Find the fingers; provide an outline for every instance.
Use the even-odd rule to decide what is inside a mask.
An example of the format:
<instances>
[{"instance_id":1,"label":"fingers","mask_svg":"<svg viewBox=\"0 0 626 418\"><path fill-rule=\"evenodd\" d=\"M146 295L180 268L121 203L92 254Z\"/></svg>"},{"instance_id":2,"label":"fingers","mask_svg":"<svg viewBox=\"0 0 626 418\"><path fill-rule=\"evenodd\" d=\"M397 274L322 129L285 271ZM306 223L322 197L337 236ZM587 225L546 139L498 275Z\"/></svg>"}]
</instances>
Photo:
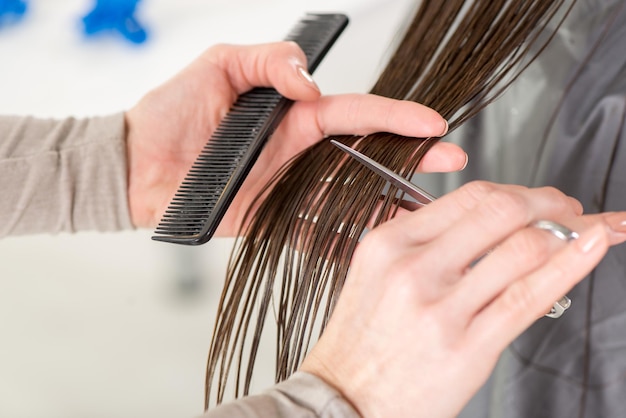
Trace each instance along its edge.
<instances>
[{"instance_id":1,"label":"fingers","mask_svg":"<svg viewBox=\"0 0 626 418\"><path fill-rule=\"evenodd\" d=\"M534 189L513 185L503 185L480 181L476 181L467 184L455 191L445 195L421 209L414 215L401 222L389 221L386 226L391 234L397 237L399 245L404 245L408 242L419 243L429 242L438 237L438 244L445 248L454 249L454 253L465 263L475 259L478 251L485 252L496 245L500 240L537 219L560 219L581 215L582 207L578 201L553 188L547 187Z\"/></svg>"},{"instance_id":2,"label":"fingers","mask_svg":"<svg viewBox=\"0 0 626 418\"><path fill-rule=\"evenodd\" d=\"M575 231L579 231L599 223L604 224L606 228L610 230L609 241L609 245L616 245L626 241L626 217L624 212L608 212L597 214L589 215L569 221L563 223L565 225Z\"/></svg>"},{"instance_id":3,"label":"fingers","mask_svg":"<svg viewBox=\"0 0 626 418\"><path fill-rule=\"evenodd\" d=\"M349 134L364 135L376 132L390 132L407 136L419 137L442 136L447 132L447 122L435 111L425 106L412 102L396 100L374 95L348 94L336 96L325 96L315 103L319 133L323 135L338 134ZM205 55L207 60L225 71L237 93L242 93L256 86L273 86L282 94L294 100L310 101L319 98L320 94L318 87L306 70L306 57L298 45L292 42L280 42L257 45L217 45L209 49Z\"/></svg>"},{"instance_id":4,"label":"fingers","mask_svg":"<svg viewBox=\"0 0 626 418\"><path fill-rule=\"evenodd\" d=\"M501 350L534 321L548 311L554 302L559 299L594 268L605 254L609 246L609 235L604 225L597 224L581 233L578 239L570 242L555 254L544 264L531 273L521 277L510 285L476 316L469 327L472 338L480 340L479 345L492 347L497 350Z\"/></svg>"},{"instance_id":5,"label":"fingers","mask_svg":"<svg viewBox=\"0 0 626 418\"><path fill-rule=\"evenodd\" d=\"M319 88L308 73L306 56L297 44L293 42L278 42L256 45L232 45L222 44L211 47L204 55L207 61L221 68L228 76L232 86L238 95L257 86L271 86L288 98L295 100L314 100L320 96Z\"/></svg>"},{"instance_id":6,"label":"fingers","mask_svg":"<svg viewBox=\"0 0 626 418\"><path fill-rule=\"evenodd\" d=\"M564 241L543 230L531 226L522 229L514 234L486 256L458 283L450 294L448 302L456 317L463 318L472 318L496 299L514 283L527 275L534 274L536 270L551 262L551 258L568 244ZM558 222L568 229L582 233L599 225L604 232L607 245L615 245L626 241L626 212L615 212L571 218ZM550 302L550 306L564 294L564 292ZM544 315L547 309L539 314ZM468 300L467 295L473 295Z\"/></svg>"},{"instance_id":7,"label":"fingers","mask_svg":"<svg viewBox=\"0 0 626 418\"><path fill-rule=\"evenodd\" d=\"M451 305L455 311L455 316L470 319L492 301L510 285L520 278L530 274L542 266L559 250L566 246L567 242L555 237L548 232L535 227L529 226L518 231L481 259L454 287L449 296ZM595 224L589 222L581 222L579 217L576 222L569 222L578 225L571 230L582 231ZM566 225L565 221L559 223ZM584 224L589 224L585 229ZM471 299L466 297L472 295Z\"/></svg>"},{"instance_id":8,"label":"fingers","mask_svg":"<svg viewBox=\"0 0 626 418\"><path fill-rule=\"evenodd\" d=\"M323 96L318 100L297 102L283 120L274 137L300 138L302 148L320 140L323 136L338 135L366 135L378 132L387 132L410 137L430 137L444 135L447 130L447 122L436 111L420 104L408 101L400 101L375 95L357 94L346 94L333 96ZM448 143L437 143L425 156L419 167L421 171L432 172L449 172L463 169L467 162L467 155L459 146Z\"/></svg>"},{"instance_id":9,"label":"fingers","mask_svg":"<svg viewBox=\"0 0 626 418\"><path fill-rule=\"evenodd\" d=\"M446 121L435 110L414 102L396 100L375 95L346 94L344 95L322 97L317 105L317 119L321 133L328 135L346 134L365 135L376 132L390 132L401 135L413 137L421 137L442 136L447 132L448 126Z\"/></svg>"},{"instance_id":10,"label":"fingers","mask_svg":"<svg viewBox=\"0 0 626 418\"><path fill-rule=\"evenodd\" d=\"M564 219L576 217L581 212L579 203L553 188L530 189L523 187L477 182L450 194L447 199L442 198L413 213L390 221L373 230L382 240L390 241L393 251L405 254L405 269L413 274L420 283L421 291L426 299L433 301L449 293L451 288L461 280L465 280L469 267L491 250L500 246L498 256L492 255L486 257L507 261L491 267L488 277L498 277L497 270L521 269L521 273L529 272L537 263L545 262L544 256L554 249L547 246L560 244L553 237L541 236L544 240L537 243L527 236L543 231L524 231L515 240L505 245L509 236L514 235L534 221L540 219ZM467 316L477 308L472 302L453 307ZM494 293L496 288L506 284L496 283L493 290L487 286L484 290L485 294ZM466 295L475 291L470 287L459 293ZM483 304L489 301L485 296L479 300ZM509 259L500 255L513 254ZM429 260L426 266L422 265L423 260ZM486 269L479 263L476 268ZM519 253L526 259L519 260Z\"/></svg>"},{"instance_id":11,"label":"fingers","mask_svg":"<svg viewBox=\"0 0 626 418\"><path fill-rule=\"evenodd\" d=\"M390 376L411 379L417 375L442 376L443 391L453 381L461 382L477 378L473 391L484 381L503 349L536 319L549 311L550 307L591 271L605 254L610 243L626 240L626 212L582 217L580 204L555 190L547 188L532 190L517 186L501 186L477 182L461 192L454 192L416 212L388 222L372 230L357 249L346 284L320 344L333 337L339 350L324 349L325 370L315 369L332 384L342 383L346 397L358 405L388 389L383 397L388 399L406 386L389 388ZM460 238L470 234L477 240L501 244L472 268L465 270L461 280L449 286L439 264L455 264L460 247L473 247ZM530 222L549 214L554 215L554 220L578 232L580 237L567 243L556 238L550 232L527 226ZM364 357L374 362L371 380L361 374ZM425 388L439 394L442 389L433 389L433 379L427 379ZM496 228L475 228L486 221L492 222ZM502 236L501 229L507 229L510 223L520 225ZM413 230L420 228L432 234L428 239ZM481 255L481 248L474 246L471 259ZM353 386L355 374L364 384ZM613 239L609 226L618 234ZM405 400L410 392L401 394Z\"/></svg>"},{"instance_id":12,"label":"fingers","mask_svg":"<svg viewBox=\"0 0 626 418\"><path fill-rule=\"evenodd\" d=\"M427 172L431 173L436 172L450 172L463 170L466 166L468 161L468 156L462 148L454 144L445 142L438 142L426 153L420 163L419 170L422 172Z\"/></svg>"},{"instance_id":13,"label":"fingers","mask_svg":"<svg viewBox=\"0 0 626 418\"><path fill-rule=\"evenodd\" d=\"M561 219L575 216L579 205L572 205L572 200L558 190L551 188L509 190L496 188L484 198L451 228L447 229L441 233L437 241L439 246L448 247L457 247L454 262L446 263L445 270L452 278L460 276L471 263L483 254L500 244L501 241L522 228L539 219Z\"/></svg>"}]
</instances>

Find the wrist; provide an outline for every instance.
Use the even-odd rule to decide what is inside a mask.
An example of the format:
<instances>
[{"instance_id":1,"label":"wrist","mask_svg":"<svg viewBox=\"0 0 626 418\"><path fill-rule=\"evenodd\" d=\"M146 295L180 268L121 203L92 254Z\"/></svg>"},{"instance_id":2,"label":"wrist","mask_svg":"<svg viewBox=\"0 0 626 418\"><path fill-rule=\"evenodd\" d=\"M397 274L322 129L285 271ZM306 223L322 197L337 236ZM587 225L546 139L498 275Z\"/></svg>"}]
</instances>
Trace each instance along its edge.
<instances>
[{"instance_id":1,"label":"wrist","mask_svg":"<svg viewBox=\"0 0 626 418\"><path fill-rule=\"evenodd\" d=\"M128 204L131 221L136 228L153 227L156 223L160 215L154 205L147 204L154 201L151 198L151 191L158 187L159 183L163 177L163 173L158 171L153 164L148 164L150 157L144 157L152 152L149 150L141 149L141 133L135 122L135 117L132 109L125 113L126 137L126 146L127 164Z\"/></svg>"},{"instance_id":2,"label":"wrist","mask_svg":"<svg viewBox=\"0 0 626 418\"><path fill-rule=\"evenodd\" d=\"M353 407L358 412L361 417L371 418L376 416L369 409L363 399L367 398L363 389L368 387L367 380L367 365L370 363L364 362L363 366L357 369L350 367L351 361L347 360L350 352L342 353L344 345L335 346L332 352L328 351L323 343L318 343L306 358L300 368L300 371L315 376L341 395L345 401ZM335 363L334 359L341 360Z\"/></svg>"}]
</instances>

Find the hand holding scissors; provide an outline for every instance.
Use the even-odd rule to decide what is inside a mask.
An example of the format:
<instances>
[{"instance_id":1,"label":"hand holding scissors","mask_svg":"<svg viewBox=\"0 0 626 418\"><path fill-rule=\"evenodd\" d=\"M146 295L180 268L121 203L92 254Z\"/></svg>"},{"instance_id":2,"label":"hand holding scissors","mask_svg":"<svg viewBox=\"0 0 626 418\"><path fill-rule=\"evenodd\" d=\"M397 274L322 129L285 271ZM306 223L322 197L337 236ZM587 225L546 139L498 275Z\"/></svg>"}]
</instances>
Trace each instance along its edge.
<instances>
[{"instance_id":1,"label":"hand holding scissors","mask_svg":"<svg viewBox=\"0 0 626 418\"><path fill-rule=\"evenodd\" d=\"M411 190L411 195L424 206L383 222L363 237L350 260L350 268L335 307L321 338L304 361L301 370L316 375L340 391L363 417L450 417L456 415L488 378L501 354L521 333L549 311L554 302L585 278L602 259L610 246L626 241L626 212L584 215L580 202L551 187L534 188L474 181L436 199L421 190ZM404 179L393 179L395 185L407 186ZM576 231L576 235L560 223Z\"/></svg>"},{"instance_id":2,"label":"hand holding scissors","mask_svg":"<svg viewBox=\"0 0 626 418\"><path fill-rule=\"evenodd\" d=\"M416 200L417 205L424 206L437 199L427 192L391 170L359 152L335 140L331 140L331 143L339 148L368 168L393 185ZM548 231L561 240L568 241L578 238L578 234L564 226L552 221L543 220L532 223L532 226ZM559 318L571 305L571 300L566 296L555 302L551 310L545 316L553 318Z\"/></svg>"}]
</instances>

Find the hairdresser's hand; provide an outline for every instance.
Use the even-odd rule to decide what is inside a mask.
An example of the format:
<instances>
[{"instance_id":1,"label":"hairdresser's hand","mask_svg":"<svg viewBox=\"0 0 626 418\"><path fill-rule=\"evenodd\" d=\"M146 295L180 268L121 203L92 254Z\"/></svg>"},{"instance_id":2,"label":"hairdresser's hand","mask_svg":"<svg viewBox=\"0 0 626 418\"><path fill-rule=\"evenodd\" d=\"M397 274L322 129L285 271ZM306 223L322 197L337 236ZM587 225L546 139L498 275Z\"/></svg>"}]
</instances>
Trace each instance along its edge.
<instances>
[{"instance_id":1,"label":"hairdresser's hand","mask_svg":"<svg viewBox=\"0 0 626 418\"><path fill-rule=\"evenodd\" d=\"M315 374L340 390L365 418L454 417L487 378L504 348L529 325L549 311L550 307L593 269L611 245L626 240L626 212L582 217L578 202L553 189L530 189L481 182L469 184L422 209L394 219L372 230L363 240L353 258L350 272L336 308L324 334L302 366L302 370ZM547 232L527 225L539 218L556 221L580 233L580 238L567 244ZM470 269L471 264L490 249L494 250Z\"/></svg>"},{"instance_id":2,"label":"hairdresser's hand","mask_svg":"<svg viewBox=\"0 0 626 418\"><path fill-rule=\"evenodd\" d=\"M171 80L148 94L127 113L129 169L129 197L131 217L137 227L151 227L156 225L188 170L220 121L240 94L256 86L273 86L284 95L297 101L271 139L236 198L217 232L218 235L234 235L238 230L242 215L251 201L281 165L298 152L319 140L326 134L365 134L380 131L387 131L409 136L436 136L444 134L448 124L435 111L415 103L398 101L370 95L345 95L330 97L322 97L316 85L305 71L307 59L295 43L282 42L255 46L240 46L220 45L211 48ZM461 169L465 165L466 154L454 145L441 143L429 152L422 165L424 171L449 171Z\"/></svg>"}]
</instances>

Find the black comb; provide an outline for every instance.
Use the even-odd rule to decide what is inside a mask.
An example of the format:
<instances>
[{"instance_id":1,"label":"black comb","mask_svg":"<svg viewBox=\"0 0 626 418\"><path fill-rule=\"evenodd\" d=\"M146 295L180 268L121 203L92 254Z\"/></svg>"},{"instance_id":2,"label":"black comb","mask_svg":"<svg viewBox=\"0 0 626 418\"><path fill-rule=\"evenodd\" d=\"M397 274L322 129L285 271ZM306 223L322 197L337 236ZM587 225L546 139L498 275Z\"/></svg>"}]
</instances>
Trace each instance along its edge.
<instances>
[{"instance_id":1,"label":"black comb","mask_svg":"<svg viewBox=\"0 0 626 418\"><path fill-rule=\"evenodd\" d=\"M183 181L156 229L152 239L167 242L190 245L197 245L205 243L210 240L231 202L259 155L264 145L293 103L271 88L255 88L241 95L216 129ZM307 14L292 30L285 40L297 42L307 56L308 70L312 74L348 23L348 18L342 14Z\"/></svg>"}]
</instances>

